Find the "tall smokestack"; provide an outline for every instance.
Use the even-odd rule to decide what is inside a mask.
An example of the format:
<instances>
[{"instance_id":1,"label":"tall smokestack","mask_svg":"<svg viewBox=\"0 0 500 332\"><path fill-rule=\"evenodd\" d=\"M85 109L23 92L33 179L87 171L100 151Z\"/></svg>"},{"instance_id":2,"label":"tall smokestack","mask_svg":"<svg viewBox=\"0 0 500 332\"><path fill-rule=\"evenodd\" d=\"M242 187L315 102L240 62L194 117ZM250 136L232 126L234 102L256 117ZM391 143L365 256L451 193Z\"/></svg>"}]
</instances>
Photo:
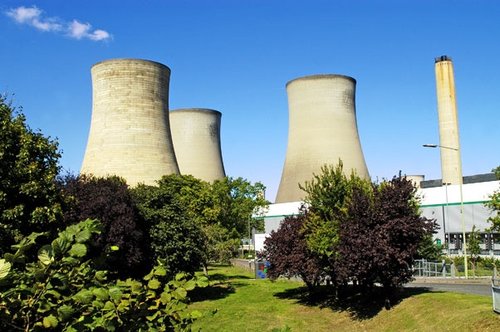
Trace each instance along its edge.
<instances>
[{"instance_id":1,"label":"tall smokestack","mask_svg":"<svg viewBox=\"0 0 500 332\"><path fill-rule=\"evenodd\" d=\"M181 174L191 175L197 178L210 182L225 177L225 173L222 156L220 138L221 112L209 109L191 108L174 110L170 112L170 120L172 137L178 163Z\"/></svg>"},{"instance_id":2,"label":"tall smokestack","mask_svg":"<svg viewBox=\"0 0 500 332\"><path fill-rule=\"evenodd\" d=\"M117 175L123 177L131 187L140 183L152 185L164 175L175 173L179 173L174 151L169 127L168 106L170 70L166 65L151 61L134 59L114 59L97 63L91 69L93 89L93 104L91 124L87 146L82 166L81 173L88 173L98 176Z\"/></svg>"},{"instance_id":3,"label":"tall smokestack","mask_svg":"<svg viewBox=\"0 0 500 332\"><path fill-rule=\"evenodd\" d=\"M286 84L289 107L289 123L288 144L286 158L276 199L276 203L298 201L303 200L305 193L297 186L313 179L313 174L319 174L323 165L328 164L337 165L340 159L343 163L345 173L350 174L353 169L358 176L369 179L369 175L364 158L358 134L355 107L355 89L356 81L351 77L340 75L315 75L298 78Z\"/></svg>"},{"instance_id":4,"label":"tall smokestack","mask_svg":"<svg viewBox=\"0 0 500 332\"><path fill-rule=\"evenodd\" d=\"M453 65L450 57L446 56L442 56L435 59L436 86L437 90L437 100L439 124L441 165L442 169L442 179L443 183L452 184L460 184L462 180L461 160L458 123L458 119L456 103Z\"/></svg>"}]
</instances>

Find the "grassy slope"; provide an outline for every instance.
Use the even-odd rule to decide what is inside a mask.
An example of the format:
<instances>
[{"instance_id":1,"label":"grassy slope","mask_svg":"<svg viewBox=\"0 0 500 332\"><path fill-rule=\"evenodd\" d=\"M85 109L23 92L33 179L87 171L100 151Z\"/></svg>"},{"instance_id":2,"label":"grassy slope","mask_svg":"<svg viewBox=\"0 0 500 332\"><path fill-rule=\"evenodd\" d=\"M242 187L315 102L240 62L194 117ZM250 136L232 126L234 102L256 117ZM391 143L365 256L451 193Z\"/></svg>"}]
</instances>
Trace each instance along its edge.
<instances>
[{"instance_id":1,"label":"grassy slope","mask_svg":"<svg viewBox=\"0 0 500 332\"><path fill-rule=\"evenodd\" d=\"M292 332L301 331L457 331L500 331L500 316L492 312L491 297L440 292L424 292L416 290L406 290L401 293L397 302L390 310L383 309L383 299L373 298L367 303L355 298L339 303L323 296L321 300L312 302L304 296L305 291L301 283L288 281L271 282L266 280L253 280L253 275L243 270L231 267L214 267L210 271L212 286L197 294L191 294L194 302L190 307L206 313L217 308L217 313L212 316L208 315L196 322L195 327L201 327L202 331L274 331L284 331L287 326Z\"/></svg>"}]
</instances>

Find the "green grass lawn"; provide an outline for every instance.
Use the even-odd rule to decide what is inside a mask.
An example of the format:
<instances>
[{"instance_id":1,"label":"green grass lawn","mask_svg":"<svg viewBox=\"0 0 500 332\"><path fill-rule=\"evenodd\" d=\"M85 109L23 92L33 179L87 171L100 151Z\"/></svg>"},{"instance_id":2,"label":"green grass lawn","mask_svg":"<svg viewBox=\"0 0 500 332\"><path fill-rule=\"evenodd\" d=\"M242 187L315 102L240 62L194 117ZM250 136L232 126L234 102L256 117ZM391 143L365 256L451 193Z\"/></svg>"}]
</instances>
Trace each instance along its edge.
<instances>
[{"instance_id":1,"label":"green grass lawn","mask_svg":"<svg viewBox=\"0 0 500 332\"><path fill-rule=\"evenodd\" d=\"M492 311L492 297L443 292L429 292L417 289L403 289L394 297L392 309L388 310L384 308L383 297L374 295L370 298L348 297L343 301L336 300L325 292L320 292L313 301L308 297L302 283L285 280L273 282L266 280L254 280L253 274L239 268L224 266L216 266L209 270L211 286L190 295L193 301L189 308L202 311L206 315L193 325L206 331L353 331L500 331L500 316ZM217 309L215 314L209 313Z\"/></svg>"}]
</instances>

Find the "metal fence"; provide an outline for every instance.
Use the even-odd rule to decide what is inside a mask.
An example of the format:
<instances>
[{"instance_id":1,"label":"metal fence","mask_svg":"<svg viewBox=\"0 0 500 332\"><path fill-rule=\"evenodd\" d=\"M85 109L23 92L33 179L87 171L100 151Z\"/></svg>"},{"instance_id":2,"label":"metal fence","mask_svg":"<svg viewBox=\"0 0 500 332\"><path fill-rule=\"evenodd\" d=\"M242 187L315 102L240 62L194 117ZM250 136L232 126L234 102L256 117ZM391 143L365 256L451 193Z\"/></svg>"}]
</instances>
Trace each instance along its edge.
<instances>
[{"instance_id":1,"label":"metal fence","mask_svg":"<svg viewBox=\"0 0 500 332\"><path fill-rule=\"evenodd\" d=\"M415 260L413 268L413 275L416 277L455 277L455 267L451 264L445 264L445 262L436 262L428 261L424 259L419 260Z\"/></svg>"}]
</instances>

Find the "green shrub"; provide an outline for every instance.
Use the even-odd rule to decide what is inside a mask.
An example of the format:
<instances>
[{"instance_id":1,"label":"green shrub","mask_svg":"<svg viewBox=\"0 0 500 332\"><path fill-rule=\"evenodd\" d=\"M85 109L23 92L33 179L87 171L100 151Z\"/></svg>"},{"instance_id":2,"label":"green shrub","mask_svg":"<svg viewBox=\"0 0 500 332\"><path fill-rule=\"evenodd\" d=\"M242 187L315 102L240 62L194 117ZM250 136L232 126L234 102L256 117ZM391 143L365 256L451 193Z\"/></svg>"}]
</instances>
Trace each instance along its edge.
<instances>
[{"instance_id":1,"label":"green shrub","mask_svg":"<svg viewBox=\"0 0 500 332\"><path fill-rule=\"evenodd\" d=\"M498 270L500 267L500 259L492 257L480 257L479 262L478 261L479 268L485 268L483 269L493 270L495 266Z\"/></svg>"},{"instance_id":2,"label":"green shrub","mask_svg":"<svg viewBox=\"0 0 500 332\"><path fill-rule=\"evenodd\" d=\"M128 331L144 331L189 330L192 321L201 315L200 312L187 312L187 292L197 287L207 286L207 278L187 279L185 274L177 274L173 280L168 281L165 267L161 263L141 280L128 279L124 281L107 281L107 271L95 270L91 261L87 259L87 244L95 234L99 234L101 225L97 221L89 219L78 224L70 226L60 233L58 237L50 243L41 247L36 258L32 259L25 254L30 248L36 245L41 233L33 233L14 247L17 251L13 254L7 253L0 261L0 330L15 330L36 331L46 329L70 331L95 330L113 331L118 329Z\"/></svg>"}]
</instances>

